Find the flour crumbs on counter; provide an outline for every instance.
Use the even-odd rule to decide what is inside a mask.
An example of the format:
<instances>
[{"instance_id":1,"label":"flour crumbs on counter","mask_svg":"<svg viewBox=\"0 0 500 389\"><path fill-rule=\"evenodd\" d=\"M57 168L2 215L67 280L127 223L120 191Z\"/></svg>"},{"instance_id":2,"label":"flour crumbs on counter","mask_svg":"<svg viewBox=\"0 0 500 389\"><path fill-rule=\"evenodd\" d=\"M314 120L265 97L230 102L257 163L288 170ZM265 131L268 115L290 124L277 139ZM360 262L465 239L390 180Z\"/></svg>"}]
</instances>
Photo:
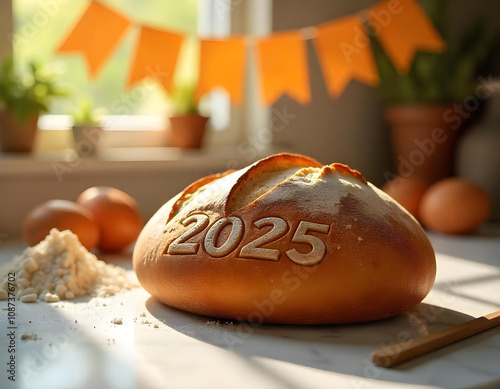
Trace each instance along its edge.
<instances>
[{"instance_id":1,"label":"flour crumbs on counter","mask_svg":"<svg viewBox=\"0 0 500 389\"><path fill-rule=\"evenodd\" d=\"M23 340L36 340L40 339L37 334L33 333L23 333L25 334L21 334L20 339Z\"/></svg>"},{"instance_id":2,"label":"flour crumbs on counter","mask_svg":"<svg viewBox=\"0 0 500 389\"><path fill-rule=\"evenodd\" d=\"M56 229L52 229L44 241L33 247L29 247L20 255L15 257L6 267L0 271L0 291L7 292L8 283L6 275L10 272L16 274L16 298L22 302L34 302L39 299L49 303L53 303L82 296L90 296L105 297L112 296L123 290L138 286L129 279L126 270L114 265L103 262L83 247L75 234L67 230L62 232ZM0 300L4 299L5 293L0 293Z\"/></svg>"},{"instance_id":3,"label":"flour crumbs on counter","mask_svg":"<svg viewBox=\"0 0 500 389\"><path fill-rule=\"evenodd\" d=\"M35 293L30 293L32 294L27 294L22 296L20 299L21 302L27 303L34 302L38 299L38 295Z\"/></svg>"}]
</instances>

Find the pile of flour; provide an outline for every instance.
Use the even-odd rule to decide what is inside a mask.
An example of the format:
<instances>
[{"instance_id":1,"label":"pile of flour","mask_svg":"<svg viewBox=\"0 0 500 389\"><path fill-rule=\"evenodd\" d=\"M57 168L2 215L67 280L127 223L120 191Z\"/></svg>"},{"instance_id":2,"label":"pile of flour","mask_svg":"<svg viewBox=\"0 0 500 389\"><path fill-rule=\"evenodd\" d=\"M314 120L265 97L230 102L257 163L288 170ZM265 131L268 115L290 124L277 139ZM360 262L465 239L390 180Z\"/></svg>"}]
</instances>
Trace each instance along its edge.
<instances>
[{"instance_id":1,"label":"pile of flour","mask_svg":"<svg viewBox=\"0 0 500 389\"><path fill-rule=\"evenodd\" d=\"M19 301L26 302L33 302L39 299L48 302L54 302L71 299L81 296L91 296L104 297L111 296L122 290L134 288L137 284L129 278L125 269L101 261L93 254L88 252L80 243L77 236L68 230L62 232L56 229L52 229L46 239L35 246L27 248L21 255L17 256L4 268L0 272L0 300L6 300L9 295L9 286ZM12 285L8 281L8 273L15 273L15 290L12 290Z\"/></svg>"}]
</instances>

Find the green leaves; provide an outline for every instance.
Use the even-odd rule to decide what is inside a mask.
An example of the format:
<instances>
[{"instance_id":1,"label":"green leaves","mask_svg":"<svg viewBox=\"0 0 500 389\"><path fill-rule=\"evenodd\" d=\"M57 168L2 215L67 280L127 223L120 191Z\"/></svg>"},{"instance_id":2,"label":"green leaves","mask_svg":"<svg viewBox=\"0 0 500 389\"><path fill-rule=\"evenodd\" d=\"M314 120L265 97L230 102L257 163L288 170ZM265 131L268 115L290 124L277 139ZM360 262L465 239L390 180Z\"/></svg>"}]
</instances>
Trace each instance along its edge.
<instances>
[{"instance_id":1,"label":"green leaves","mask_svg":"<svg viewBox=\"0 0 500 389\"><path fill-rule=\"evenodd\" d=\"M198 106L195 100L196 83L190 83L186 82L184 83L178 83L174 88L171 95L169 96L173 106L174 114L179 115L198 114Z\"/></svg>"},{"instance_id":2,"label":"green leaves","mask_svg":"<svg viewBox=\"0 0 500 389\"><path fill-rule=\"evenodd\" d=\"M7 57L0 66L0 109L11 110L19 123L26 123L35 115L41 112L47 112L49 103L53 97L64 97L69 95L69 91L57 83L58 74L45 67L37 63L30 63L26 74L21 75L15 71L14 67L13 58Z\"/></svg>"},{"instance_id":3,"label":"green leaves","mask_svg":"<svg viewBox=\"0 0 500 389\"><path fill-rule=\"evenodd\" d=\"M84 99L80 100L79 104L77 108L70 111L70 115L72 116L74 121L74 125L99 125L101 121L102 117L105 113L103 108L94 109L93 102L89 97Z\"/></svg>"}]
</instances>

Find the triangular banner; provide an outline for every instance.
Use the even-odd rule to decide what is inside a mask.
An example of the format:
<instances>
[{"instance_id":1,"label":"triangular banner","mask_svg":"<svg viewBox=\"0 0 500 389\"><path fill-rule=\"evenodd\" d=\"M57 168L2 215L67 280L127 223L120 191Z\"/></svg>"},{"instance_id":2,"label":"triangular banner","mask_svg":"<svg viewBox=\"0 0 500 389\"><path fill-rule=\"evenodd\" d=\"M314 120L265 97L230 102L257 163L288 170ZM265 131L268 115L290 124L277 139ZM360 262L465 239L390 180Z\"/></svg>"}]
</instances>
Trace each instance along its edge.
<instances>
[{"instance_id":1,"label":"triangular banner","mask_svg":"<svg viewBox=\"0 0 500 389\"><path fill-rule=\"evenodd\" d=\"M392 0L384 0L374 6L349 16L305 29L276 33L256 41L255 52L258 66L261 100L264 105L271 105L285 93L303 105L311 101L308 69L306 40L310 38L308 32L313 30L316 34L313 41L330 96L338 97L353 78L371 86L377 86L380 80L365 27L379 40L398 72L407 74L418 50L440 52L445 49L444 41L416 0L408 0L396 3ZM79 52L83 54L87 63L90 76L94 78L118 44L131 24L129 19L100 2L93 0L56 51L63 52ZM233 104L240 105L243 97L246 45L244 37L229 37L223 40L200 40L200 74L195 96L197 101L206 93L217 87L225 89ZM127 85L131 86L148 76L154 77L171 94L173 78L181 46L185 38L184 34L140 25L140 35L132 59Z\"/></svg>"},{"instance_id":2,"label":"triangular banner","mask_svg":"<svg viewBox=\"0 0 500 389\"><path fill-rule=\"evenodd\" d=\"M217 87L221 87L226 90L234 104L240 105L242 101L242 95L244 75L246 47L244 38L230 38L223 40L201 40L200 45L200 75L196 95L196 100L200 99L202 95Z\"/></svg>"},{"instance_id":3,"label":"triangular banner","mask_svg":"<svg viewBox=\"0 0 500 389\"><path fill-rule=\"evenodd\" d=\"M155 78L165 89L168 93L172 93L172 81L181 45L184 39L183 35L162 30L155 29L150 27L142 26L127 84L130 86L148 76Z\"/></svg>"},{"instance_id":4,"label":"triangular banner","mask_svg":"<svg viewBox=\"0 0 500 389\"><path fill-rule=\"evenodd\" d=\"M79 21L58 49L59 52L82 52L86 59L91 76L95 77L102 65L119 42L125 32L130 25L130 21L126 18L103 4L96 2L91 3Z\"/></svg>"},{"instance_id":5,"label":"triangular banner","mask_svg":"<svg viewBox=\"0 0 500 389\"><path fill-rule=\"evenodd\" d=\"M261 101L268 106L272 104L282 95L286 93L297 101L302 104L308 104L311 100L309 84L309 80L307 60L307 49L305 40L301 32L297 31L282 33L275 33L267 38L258 41L256 46L257 62L260 75L260 83Z\"/></svg>"},{"instance_id":6,"label":"triangular banner","mask_svg":"<svg viewBox=\"0 0 500 389\"><path fill-rule=\"evenodd\" d=\"M377 37L399 73L406 74L410 69L415 55L418 50L437 52L442 52L446 45L437 31L430 21L425 13L416 1L409 0L401 3L401 11L397 13L390 13L391 17L380 27ZM370 22L380 24L381 22L375 17L391 8L391 0L380 3L369 9Z\"/></svg>"},{"instance_id":7,"label":"triangular banner","mask_svg":"<svg viewBox=\"0 0 500 389\"><path fill-rule=\"evenodd\" d=\"M364 31L363 25L358 16L353 15L331 22L323 24L317 26L317 35L314 39L314 43L325 79L329 93L334 97L338 97L343 91L351 79L353 78L371 86L376 86L379 82L379 76L373 56L369 40Z\"/></svg>"}]
</instances>

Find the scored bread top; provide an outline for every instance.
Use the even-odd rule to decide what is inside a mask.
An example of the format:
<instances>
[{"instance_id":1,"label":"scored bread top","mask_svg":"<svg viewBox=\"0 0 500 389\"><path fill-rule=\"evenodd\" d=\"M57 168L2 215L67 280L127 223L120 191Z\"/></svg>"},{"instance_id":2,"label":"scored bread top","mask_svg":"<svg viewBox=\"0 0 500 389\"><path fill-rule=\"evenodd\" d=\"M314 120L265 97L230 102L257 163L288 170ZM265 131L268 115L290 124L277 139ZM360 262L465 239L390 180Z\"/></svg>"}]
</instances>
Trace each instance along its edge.
<instances>
[{"instance_id":1,"label":"scored bread top","mask_svg":"<svg viewBox=\"0 0 500 389\"><path fill-rule=\"evenodd\" d=\"M243 208L254 205L260 202L272 204L290 202L310 214L325 213L334 214L342 199L354 195L359 203L365 206L372 213L387 213L388 209L371 206L376 202L381 200L392 210L397 209L407 214L405 210L384 193L367 181L360 172L340 163L324 165L312 158L288 153L283 153L270 156L240 170L229 170L223 173L211 175L197 180L178 195L173 203L167 222L179 215L186 215L194 211L206 211L222 216L227 216ZM403 221L413 230L414 224L405 217Z\"/></svg>"},{"instance_id":2,"label":"scored bread top","mask_svg":"<svg viewBox=\"0 0 500 389\"><path fill-rule=\"evenodd\" d=\"M368 184L361 173L342 164L338 163L324 166L313 158L287 153L282 153L265 158L246 168L237 171L229 170L220 174L214 174L200 179L191 184L179 194L172 206L167 222L181 212L183 208L195 208L205 202L209 202L212 208L215 204L208 200L215 200L214 195L217 191L218 195L225 194L223 203L219 200L218 204L223 205L222 214L227 215L252 203L262 197L269 195L277 188L287 182L307 181L311 184L322 179L328 175L338 173L349 179L358 180L360 184Z\"/></svg>"},{"instance_id":3,"label":"scored bread top","mask_svg":"<svg viewBox=\"0 0 500 389\"><path fill-rule=\"evenodd\" d=\"M228 171L219 174L215 174L204 177L194 182L186 188L176 197L171 210L167 221L169 221L178 213L180 209L184 207L194 198L199 194L203 192L210 183L231 173L235 170L226 170Z\"/></svg>"},{"instance_id":4,"label":"scored bread top","mask_svg":"<svg viewBox=\"0 0 500 389\"><path fill-rule=\"evenodd\" d=\"M282 153L261 160L239 171L229 170L220 174L215 174L204 177L196 181L183 190L176 198L171 207L167 223L187 208L201 210L208 204L211 209L220 208L220 214L227 214L248 204L287 178L303 168L313 166L322 167L323 165L314 159L300 155Z\"/></svg>"},{"instance_id":5,"label":"scored bread top","mask_svg":"<svg viewBox=\"0 0 500 389\"><path fill-rule=\"evenodd\" d=\"M275 155L259 161L250 167L240 176L231 190L228 197L225 211L229 214L251 203L288 178L292 176L302 169L310 166L322 167L323 165L314 159L300 155L288 154L283 153Z\"/></svg>"}]
</instances>

